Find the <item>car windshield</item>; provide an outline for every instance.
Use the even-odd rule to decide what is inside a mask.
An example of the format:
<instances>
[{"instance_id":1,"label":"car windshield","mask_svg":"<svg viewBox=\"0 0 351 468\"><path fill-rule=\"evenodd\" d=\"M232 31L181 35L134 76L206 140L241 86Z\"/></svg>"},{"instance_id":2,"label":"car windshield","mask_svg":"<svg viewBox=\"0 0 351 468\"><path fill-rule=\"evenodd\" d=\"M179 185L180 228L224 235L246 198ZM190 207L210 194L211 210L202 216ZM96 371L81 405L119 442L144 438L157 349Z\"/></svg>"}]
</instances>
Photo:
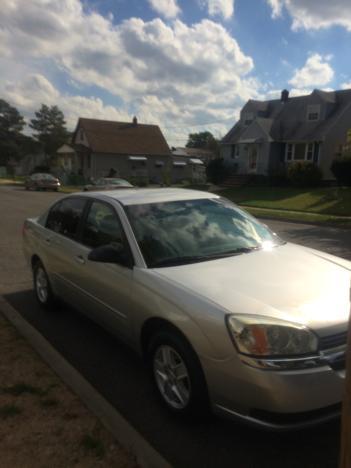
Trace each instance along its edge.
<instances>
[{"instance_id":1,"label":"car windshield","mask_svg":"<svg viewBox=\"0 0 351 468\"><path fill-rule=\"evenodd\" d=\"M126 211L147 266L153 268L191 263L225 257L249 252L263 248L270 248L282 244L281 240L265 226L227 200L226 199L206 199L168 202L125 206Z\"/></svg>"},{"instance_id":2,"label":"car windshield","mask_svg":"<svg viewBox=\"0 0 351 468\"><path fill-rule=\"evenodd\" d=\"M32 179L37 180L39 179L44 180L53 180L56 178L50 174L41 173L37 173L32 176Z\"/></svg>"},{"instance_id":3,"label":"car windshield","mask_svg":"<svg viewBox=\"0 0 351 468\"><path fill-rule=\"evenodd\" d=\"M99 178L101 179L97 179L95 182L96 185L128 185L130 184L126 181L122 179L116 178Z\"/></svg>"}]
</instances>

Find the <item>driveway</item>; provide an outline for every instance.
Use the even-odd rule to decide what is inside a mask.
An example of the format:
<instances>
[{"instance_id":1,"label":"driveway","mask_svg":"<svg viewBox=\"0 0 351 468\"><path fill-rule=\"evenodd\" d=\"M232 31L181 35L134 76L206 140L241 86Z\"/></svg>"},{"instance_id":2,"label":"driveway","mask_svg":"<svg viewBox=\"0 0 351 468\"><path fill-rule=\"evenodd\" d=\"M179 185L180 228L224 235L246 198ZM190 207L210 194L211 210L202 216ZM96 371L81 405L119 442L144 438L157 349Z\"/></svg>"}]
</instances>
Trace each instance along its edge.
<instances>
[{"instance_id":1,"label":"driveway","mask_svg":"<svg viewBox=\"0 0 351 468\"><path fill-rule=\"evenodd\" d=\"M337 467L339 445L339 422L333 423L297 433L281 434L264 433L227 421L213 418L208 420L183 422L169 415L159 404L154 394L142 364L134 354L99 327L73 310L65 307L54 313L47 313L38 308L31 291L31 277L22 257L21 246L21 229L24 217L35 216L61 195L56 193L28 192L17 188L0 187L1 232L0 245L0 291L24 318L38 329L52 344L174 467L270 467ZM265 221L284 238L298 243L302 243L350 258L351 242L349 233L342 230L289 223Z\"/></svg>"}]
</instances>

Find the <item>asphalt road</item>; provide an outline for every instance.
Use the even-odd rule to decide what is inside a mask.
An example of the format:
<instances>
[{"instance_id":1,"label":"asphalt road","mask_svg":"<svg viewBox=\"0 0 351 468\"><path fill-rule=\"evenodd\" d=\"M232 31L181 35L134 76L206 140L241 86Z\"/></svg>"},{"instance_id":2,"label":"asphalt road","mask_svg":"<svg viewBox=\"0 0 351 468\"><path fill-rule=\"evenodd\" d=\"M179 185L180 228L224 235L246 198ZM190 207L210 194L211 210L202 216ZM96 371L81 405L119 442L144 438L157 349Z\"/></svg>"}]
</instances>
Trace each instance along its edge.
<instances>
[{"instance_id":1,"label":"asphalt road","mask_svg":"<svg viewBox=\"0 0 351 468\"><path fill-rule=\"evenodd\" d=\"M265 433L227 421L214 418L202 421L181 421L169 415L157 400L142 364L136 356L102 329L72 309L65 307L51 313L44 312L36 305L31 290L31 276L22 256L21 245L21 228L25 217L37 215L62 194L42 192L26 192L20 188L0 187L0 291L25 319L37 328L52 344L127 420L175 467L237 467L241 468L272 467L336 467L339 447L339 422L332 423L298 433L280 434ZM304 244L351 259L351 237L349 231L298 224L264 221L285 239Z\"/></svg>"}]
</instances>

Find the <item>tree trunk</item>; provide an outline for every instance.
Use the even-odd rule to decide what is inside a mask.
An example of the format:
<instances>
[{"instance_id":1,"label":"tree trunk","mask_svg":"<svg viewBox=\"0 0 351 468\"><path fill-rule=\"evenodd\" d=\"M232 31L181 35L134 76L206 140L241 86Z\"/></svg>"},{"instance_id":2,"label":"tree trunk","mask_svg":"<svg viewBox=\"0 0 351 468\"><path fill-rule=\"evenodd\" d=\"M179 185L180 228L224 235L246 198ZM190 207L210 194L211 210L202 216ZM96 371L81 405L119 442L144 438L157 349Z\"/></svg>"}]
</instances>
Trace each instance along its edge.
<instances>
[{"instance_id":1,"label":"tree trunk","mask_svg":"<svg viewBox=\"0 0 351 468\"><path fill-rule=\"evenodd\" d=\"M345 388L343 405L342 416L341 448L340 468L351 468L351 320L349 320L348 347L346 361L346 371Z\"/></svg>"}]
</instances>

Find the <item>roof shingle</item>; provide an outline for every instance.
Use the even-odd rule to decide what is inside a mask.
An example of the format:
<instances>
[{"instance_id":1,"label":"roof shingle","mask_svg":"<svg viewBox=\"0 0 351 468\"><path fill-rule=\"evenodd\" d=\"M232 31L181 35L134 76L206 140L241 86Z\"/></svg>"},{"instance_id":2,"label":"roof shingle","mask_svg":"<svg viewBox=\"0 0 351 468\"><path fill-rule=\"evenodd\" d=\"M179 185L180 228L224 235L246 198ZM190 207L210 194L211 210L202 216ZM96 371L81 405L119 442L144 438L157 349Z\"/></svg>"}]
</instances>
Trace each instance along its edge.
<instances>
[{"instance_id":1,"label":"roof shingle","mask_svg":"<svg viewBox=\"0 0 351 468\"><path fill-rule=\"evenodd\" d=\"M79 129L83 129L89 143L91 150L95 153L106 153L136 155L170 155L171 151L160 129L157 125L149 125L143 124L92 119L84 118L80 118L78 122L76 130L73 137L74 138Z\"/></svg>"}]
</instances>

